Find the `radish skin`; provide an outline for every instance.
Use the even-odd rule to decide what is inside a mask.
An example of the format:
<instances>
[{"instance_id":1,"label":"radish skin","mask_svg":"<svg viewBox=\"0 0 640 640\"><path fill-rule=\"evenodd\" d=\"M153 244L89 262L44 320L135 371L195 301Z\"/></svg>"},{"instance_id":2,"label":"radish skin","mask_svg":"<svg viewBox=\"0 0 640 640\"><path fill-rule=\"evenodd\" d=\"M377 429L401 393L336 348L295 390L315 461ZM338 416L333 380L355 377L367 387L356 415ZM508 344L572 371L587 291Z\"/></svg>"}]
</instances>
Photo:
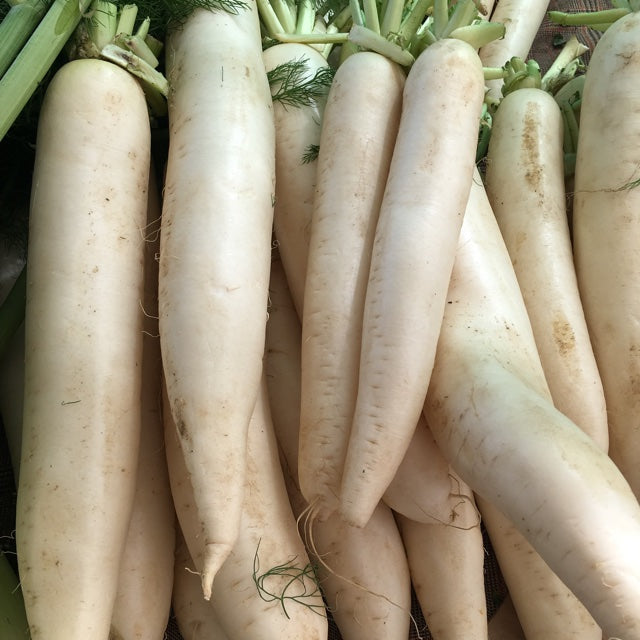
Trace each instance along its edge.
<instances>
[{"instance_id":1,"label":"radish skin","mask_svg":"<svg viewBox=\"0 0 640 640\"><path fill-rule=\"evenodd\" d=\"M274 102L276 176L274 218L274 233L291 292L300 318L302 313L314 196L316 183L317 160L302 162L310 147L319 145L322 119L325 100L318 100L312 105L292 106ZM328 66L327 60L313 47L296 43L282 43L268 48L262 53L267 72L280 65L294 60L305 60L307 71L303 79L311 78L318 70Z\"/></svg>"},{"instance_id":2,"label":"radish skin","mask_svg":"<svg viewBox=\"0 0 640 640\"><path fill-rule=\"evenodd\" d=\"M482 66L475 50L461 40L443 39L427 47L411 67L404 89L401 119L376 230L363 317L361 355L356 403L341 485L340 508L346 521L357 526L365 524L393 478L408 447L422 408L433 363L455 251L473 173L484 85Z\"/></svg>"},{"instance_id":3,"label":"radish skin","mask_svg":"<svg viewBox=\"0 0 640 640\"><path fill-rule=\"evenodd\" d=\"M357 392L363 308L375 229L400 117L404 73L398 65L378 53L365 51L349 56L338 68L329 92L323 118L304 295L304 308L302 321L301 396L298 474L301 492L321 520L337 509L343 467Z\"/></svg>"},{"instance_id":4,"label":"radish skin","mask_svg":"<svg viewBox=\"0 0 640 640\"><path fill-rule=\"evenodd\" d=\"M513 268L481 183L474 181L460 238L433 374L425 405L425 415L446 458L478 495L493 504L511 521L556 574L581 601L608 637L633 638L640 634L640 559L636 551L640 532L640 507L627 482L608 456L579 427L553 406Z\"/></svg>"},{"instance_id":5,"label":"radish skin","mask_svg":"<svg viewBox=\"0 0 640 640\"><path fill-rule=\"evenodd\" d=\"M409 635L411 620L411 580L408 561L402 539L392 511L386 504L380 502L365 527L354 527L344 522L336 511L326 521L316 522L312 530L311 555L314 559L327 604L343 640L405 640Z\"/></svg>"},{"instance_id":6,"label":"radish skin","mask_svg":"<svg viewBox=\"0 0 640 640\"><path fill-rule=\"evenodd\" d=\"M144 244L142 233L146 221L150 152L150 129L146 102L140 85L126 71L104 61L88 59L66 63L50 82L40 113L31 203L25 336L24 418L16 520L19 569L32 640L107 640L134 493L141 418L142 313Z\"/></svg>"},{"instance_id":7,"label":"radish skin","mask_svg":"<svg viewBox=\"0 0 640 640\"><path fill-rule=\"evenodd\" d=\"M602 36L593 51L584 85L576 161L573 218L574 257L583 307L603 384L608 413L610 455L630 483L636 497L640 499L640 388L637 383L640 375L640 331L638 320L640 313L640 289L638 278L640 259L638 244L640 236L640 190L633 182L639 179L638 149L640 144L640 122L634 116L640 108L640 59L637 52L640 33L640 13L634 12L615 22Z\"/></svg>"},{"instance_id":8,"label":"radish skin","mask_svg":"<svg viewBox=\"0 0 640 640\"><path fill-rule=\"evenodd\" d=\"M231 550L238 535L244 487L247 429L260 384L267 308L275 170L275 136L271 97L264 67L256 5L252 0L236 14L198 10L178 29L169 34L167 46L167 77L170 83L169 108L170 139L163 206L159 271L159 325L164 372L171 410L191 478L206 552L201 568L204 596L209 599L213 578Z\"/></svg>"},{"instance_id":9,"label":"radish skin","mask_svg":"<svg viewBox=\"0 0 640 640\"><path fill-rule=\"evenodd\" d=\"M494 505L476 495L476 502L479 508L502 574L522 628L528 640L544 640L551 637L559 639L574 640L585 639L602 640L602 632L584 606L549 567L522 534Z\"/></svg>"}]
</instances>

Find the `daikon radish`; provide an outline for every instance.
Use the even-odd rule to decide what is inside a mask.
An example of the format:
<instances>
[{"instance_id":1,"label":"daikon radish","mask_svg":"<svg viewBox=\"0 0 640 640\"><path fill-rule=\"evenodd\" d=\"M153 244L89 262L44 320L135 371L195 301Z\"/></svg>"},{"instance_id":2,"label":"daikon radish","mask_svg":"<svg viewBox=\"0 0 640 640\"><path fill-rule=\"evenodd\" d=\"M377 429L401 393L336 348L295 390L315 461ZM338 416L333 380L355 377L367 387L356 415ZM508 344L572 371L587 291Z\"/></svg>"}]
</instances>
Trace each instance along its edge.
<instances>
[{"instance_id":1,"label":"daikon radish","mask_svg":"<svg viewBox=\"0 0 640 640\"><path fill-rule=\"evenodd\" d=\"M465 482L481 497L495 505L511 521L556 574L579 599L608 637L633 638L640 634L640 613L636 605L640 596L640 558L635 551L640 530L640 507L627 482L609 457L579 427L553 406L513 268L481 183L475 180L465 216L439 340L437 357L425 405L425 415L443 453Z\"/></svg>"},{"instance_id":2,"label":"daikon radish","mask_svg":"<svg viewBox=\"0 0 640 640\"><path fill-rule=\"evenodd\" d=\"M30 215L25 346L24 417L16 521L16 536L20 575L32 640L107 640L134 494L141 419L142 310L144 245L143 230L146 222L150 153L150 130L147 106L141 86L127 71L99 59L84 59L66 63L51 80L40 113Z\"/></svg>"},{"instance_id":3,"label":"daikon radish","mask_svg":"<svg viewBox=\"0 0 640 640\"><path fill-rule=\"evenodd\" d=\"M631 115L640 110L640 94L637 89L640 77L640 60L636 51L640 32L640 13L633 12L613 23L598 41L590 60L583 91L574 181L573 222L574 256L579 287L587 323L603 384L608 411L610 454L629 482L637 498L640 494L640 388L637 383L640 375L640 291L638 275L640 260L638 245L640 235L640 202L638 149L640 144L640 121Z\"/></svg>"},{"instance_id":4,"label":"daikon radish","mask_svg":"<svg viewBox=\"0 0 640 640\"><path fill-rule=\"evenodd\" d=\"M159 272L159 326L164 370L171 410L191 477L205 551L201 572L205 597L209 597L213 578L234 545L239 531L243 497L248 426L260 385L267 307L275 170L275 147L272 103L263 60L256 2L251 0L233 12L198 9L168 36L166 59L169 84L169 149L164 191Z\"/></svg>"}]
</instances>

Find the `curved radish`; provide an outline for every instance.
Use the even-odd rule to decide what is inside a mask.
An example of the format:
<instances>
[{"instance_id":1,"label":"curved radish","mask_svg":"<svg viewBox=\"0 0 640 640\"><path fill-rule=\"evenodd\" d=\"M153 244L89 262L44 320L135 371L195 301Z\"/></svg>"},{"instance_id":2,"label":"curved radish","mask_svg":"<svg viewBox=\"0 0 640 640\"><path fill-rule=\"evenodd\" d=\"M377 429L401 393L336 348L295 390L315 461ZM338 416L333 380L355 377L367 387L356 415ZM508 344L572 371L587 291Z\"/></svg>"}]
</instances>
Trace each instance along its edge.
<instances>
[{"instance_id":1,"label":"curved radish","mask_svg":"<svg viewBox=\"0 0 640 640\"><path fill-rule=\"evenodd\" d=\"M313 207L302 320L301 397L298 476L302 493L309 504L313 505L321 519L337 508L342 471L357 392L363 308L375 229L400 117L404 73L398 65L378 53L363 51L348 57L336 71L325 106L317 165L316 190Z\"/></svg>"},{"instance_id":2,"label":"curved radish","mask_svg":"<svg viewBox=\"0 0 640 640\"><path fill-rule=\"evenodd\" d=\"M105 61L86 59L65 64L51 81L40 113L30 217L25 346L24 418L17 509L17 546L20 574L32 639L57 640L107 640L134 493L141 418L140 400L143 315L140 306L143 294L144 227L146 222L150 147L150 130L146 101L138 82L125 71Z\"/></svg>"},{"instance_id":3,"label":"curved radish","mask_svg":"<svg viewBox=\"0 0 640 640\"><path fill-rule=\"evenodd\" d=\"M276 178L274 216L274 233L291 292L300 318L302 311L311 226L311 220L316 182L317 161L304 162L304 158L312 147L319 145L324 99L310 104L295 106L274 102L274 112L276 135ZM309 80L320 70L328 66L327 60L313 47L296 43L282 43L268 48L262 53L267 72L280 65L293 61L305 62L306 71L299 80Z\"/></svg>"},{"instance_id":4,"label":"curved radish","mask_svg":"<svg viewBox=\"0 0 640 640\"><path fill-rule=\"evenodd\" d=\"M493 503L511 521L556 574L581 601L606 634L620 638L635 637L640 631L640 613L636 605L640 596L640 558L636 552L640 531L640 506L624 478L607 455L579 427L553 406L513 268L481 183L474 182L463 225L432 377L424 411L438 444L457 472L482 498Z\"/></svg>"},{"instance_id":5,"label":"curved radish","mask_svg":"<svg viewBox=\"0 0 640 640\"><path fill-rule=\"evenodd\" d=\"M606 451L608 446L608 424L602 383L591 344L577 283L566 211L562 141L562 118L559 106L551 95L541 89L523 88L510 93L502 100L494 118L487 156L486 183L487 194L511 258L532 326L536 343L554 404L595 440Z\"/></svg>"},{"instance_id":6,"label":"curved radish","mask_svg":"<svg viewBox=\"0 0 640 640\"><path fill-rule=\"evenodd\" d=\"M323 521L315 521L312 531L311 554L317 566L317 571L327 603L343 640L405 640L409 635L411 620L411 578L405 548L392 511L387 505L380 502L365 527L354 527L345 523L336 512Z\"/></svg>"},{"instance_id":7,"label":"curved radish","mask_svg":"<svg viewBox=\"0 0 640 640\"><path fill-rule=\"evenodd\" d=\"M167 77L170 83L169 110L170 139L163 206L159 272L159 327L164 370L171 409L193 485L206 552L201 569L204 595L209 598L213 578L235 543L238 533L244 486L247 429L260 384L266 317L271 244L275 163L274 124L271 97L263 61L258 16L253 0L234 13L198 9L169 36L167 46Z\"/></svg>"},{"instance_id":8,"label":"curved radish","mask_svg":"<svg viewBox=\"0 0 640 640\"><path fill-rule=\"evenodd\" d=\"M576 161L572 227L576 269L583 307L602 381L608 409L610 454L633 488L636 497L640 499L640 364L640 286L638 276L640 265L640 190L636 184L640 177L637 151L640 144L640 121L631 115L640 110L640 95L637 89L640 78L640 60L636 51L640 32L640 13L634 12L613 23L598 41L590 60L583 91Z\"/></svg>"},{"instance_id":9,"label":"curved radish","mask_svg":"<svg viewBox=\"0 0 640 640\"><path fill-rule=\"evenodd\" d=\"M404 89L401 119L376 230L364 310L360 367L355 409L341 486L341 511L347 522L361 526L365 524L395 474L408 447L422 408L432 367L445 304L445 298L473 172L484 88L482 65L475 50L461 40L443 39L429 46L416 60L410 70Z\"/></svg>"},{"instance_id":10,"label":"curved radish","mask_svg":"<svg viewBox=\"0 0 640 640\"><path fill-rule=\"evenodd\" d=\"M486 190L512 262L529 316L538 351L554 405L587 433L605 452L608 445L608 426L602 386L585 320L574 268L565 201L561 111L553 97L541 89L523 88L510 93L501 101L494 118L487 157ZM511 523L488 502L477 500L522 626L528 638L601 638L601 632L590 615Z\"/></svg>"}]
</instances>

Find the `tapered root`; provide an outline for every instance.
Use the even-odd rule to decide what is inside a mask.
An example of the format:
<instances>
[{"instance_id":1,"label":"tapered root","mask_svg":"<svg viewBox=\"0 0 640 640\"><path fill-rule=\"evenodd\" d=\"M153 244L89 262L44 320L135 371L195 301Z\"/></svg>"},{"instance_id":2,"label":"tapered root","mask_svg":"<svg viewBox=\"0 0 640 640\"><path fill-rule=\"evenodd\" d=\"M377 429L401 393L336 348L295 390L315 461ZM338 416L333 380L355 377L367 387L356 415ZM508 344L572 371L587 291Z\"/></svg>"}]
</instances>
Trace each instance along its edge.
<instances>
[{"instance_id":1,"label":"tapered root","mask_svg":"<svg viewBox=\"0 0 640 640\"><path fill-rule=\"evenodd\" d=\"M213 581L216 575L227 558L230 554L232 549L231 545L224 543L219 543L209 542L205 544L203 567L201 579L204 597L206 601L211 600Z\"/></svg>"}]
</instances>

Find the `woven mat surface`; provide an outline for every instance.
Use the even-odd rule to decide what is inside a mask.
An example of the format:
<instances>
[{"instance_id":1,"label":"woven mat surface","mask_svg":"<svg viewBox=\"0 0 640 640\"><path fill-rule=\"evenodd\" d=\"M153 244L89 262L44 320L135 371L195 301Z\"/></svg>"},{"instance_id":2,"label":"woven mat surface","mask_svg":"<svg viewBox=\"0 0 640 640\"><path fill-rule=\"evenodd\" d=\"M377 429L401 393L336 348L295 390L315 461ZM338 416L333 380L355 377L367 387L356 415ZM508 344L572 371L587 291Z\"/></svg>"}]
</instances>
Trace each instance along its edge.
<instances>
[{"instance_id":1,"label":"woven mat surface","mask_svg":"<svg viewBox=\"0 0 640 640\"><path fill-rule=\"evenodd\" d=\"M0 431L0 549L6 551L16 570L14 533L15 523L15 504L16 492L7 444L2 431ZM558 36L568 37L575 33L579 40L592 49L597 40L598 34L588 29L580 27L561 27L551 24L546 18L542 24L529 56L536 60L544 72L558 51ZM487 609L490 617L505 597L506 588L488 541L485 537L487 548L487 557L485 569L485 578L487 597ZM604 0L551 0L549 10L580 11L610 8L611 3ZM414 615L416 622L416 628L412 628L409 640L415 640L418 636L417 629L425 640L431 638L418 605L414 597ZM164 640L183 640L174 619L170 618ZM330 620L329 640L341 640L339 632ZM583 59L588 62L588 52Z\"/></svg>"}]
</instances>

